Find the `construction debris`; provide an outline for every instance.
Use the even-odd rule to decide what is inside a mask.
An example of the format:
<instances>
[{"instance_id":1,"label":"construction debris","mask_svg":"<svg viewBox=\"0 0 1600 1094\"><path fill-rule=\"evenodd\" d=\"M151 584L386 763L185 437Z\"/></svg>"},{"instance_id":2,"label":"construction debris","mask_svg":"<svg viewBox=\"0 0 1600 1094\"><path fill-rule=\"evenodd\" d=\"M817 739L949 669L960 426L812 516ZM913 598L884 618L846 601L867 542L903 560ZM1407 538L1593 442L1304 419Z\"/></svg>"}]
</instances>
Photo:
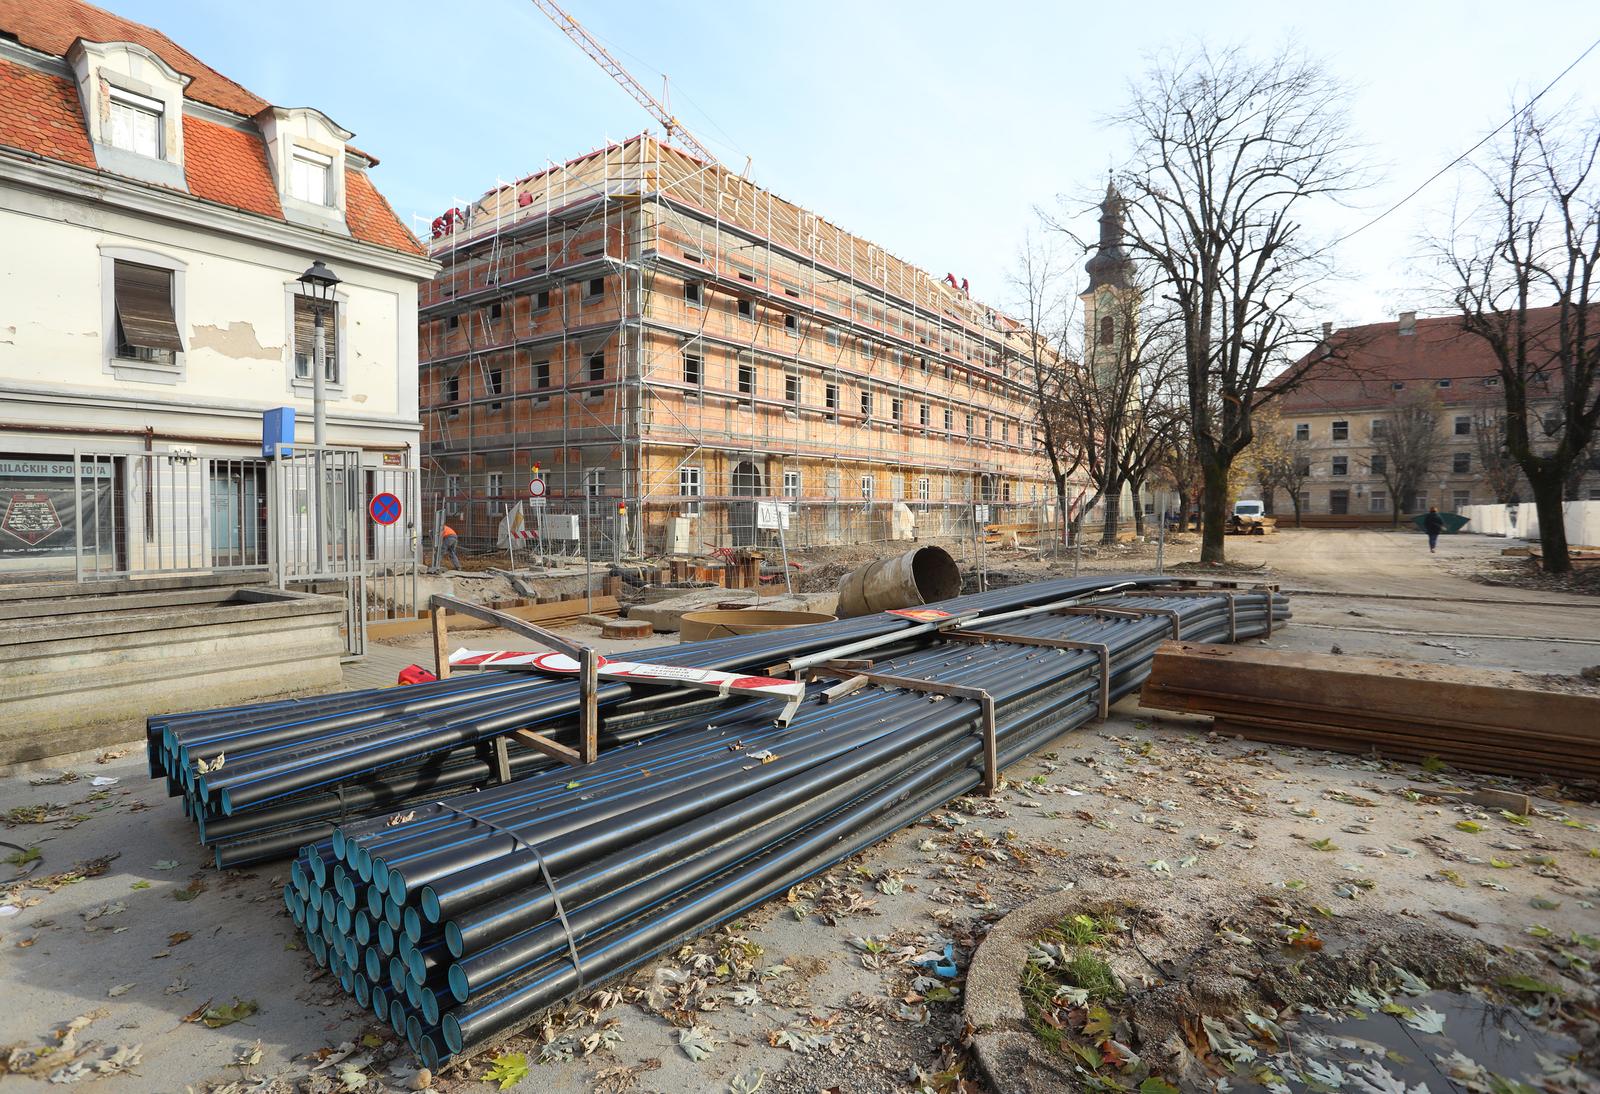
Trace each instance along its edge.
<instances>
[{"instance_id":1,"label":"construction debris","mask_svg":"<svg viewBox=\"0 0 1600 1094\"><path fill-rule=\"evenodd\" d=\"M1207 646L1173 642L1158 651L1140 699L1143 708L1213 715L1217 731L1280 744L1417 760L1435 759L1466 768L1499 773L1600 778L1600 697L1547 690L1514 673L1376 659L1301 653L1259 648Z\"/></svg>"}]
</instances>

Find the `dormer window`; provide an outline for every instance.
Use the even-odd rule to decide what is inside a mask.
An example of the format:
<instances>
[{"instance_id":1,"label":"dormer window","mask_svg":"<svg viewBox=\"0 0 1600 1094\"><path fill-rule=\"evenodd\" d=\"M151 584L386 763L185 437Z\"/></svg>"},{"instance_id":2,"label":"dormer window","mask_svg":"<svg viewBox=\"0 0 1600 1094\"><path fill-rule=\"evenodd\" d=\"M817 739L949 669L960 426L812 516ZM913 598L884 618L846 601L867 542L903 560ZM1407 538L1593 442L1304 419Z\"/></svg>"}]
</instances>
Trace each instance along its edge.
<instances>
[{"instance_id":1,"label":"dormer window","mask_svg":"<svg viewBox=\"0 0 1600 1094\"><path fill-rule=\"evenodd\" d=\"M162 101L111 86L109 90L110 108L109 143L115 148L158 159L163 157L162 125L165 106Z\"/></svg>"},{"instance_id":2,"label":"dormer window","mask_svg":"<svg viewBox=\"0 0 1600 1094\"><path fill-rule=\"evenodd\" d=\"M327 206L332 204L332 188L330 184L333 162L332 157L296 145L292 157L290 177L291 194L296 198L316 205Z\"/></svg>"}]
</instances>

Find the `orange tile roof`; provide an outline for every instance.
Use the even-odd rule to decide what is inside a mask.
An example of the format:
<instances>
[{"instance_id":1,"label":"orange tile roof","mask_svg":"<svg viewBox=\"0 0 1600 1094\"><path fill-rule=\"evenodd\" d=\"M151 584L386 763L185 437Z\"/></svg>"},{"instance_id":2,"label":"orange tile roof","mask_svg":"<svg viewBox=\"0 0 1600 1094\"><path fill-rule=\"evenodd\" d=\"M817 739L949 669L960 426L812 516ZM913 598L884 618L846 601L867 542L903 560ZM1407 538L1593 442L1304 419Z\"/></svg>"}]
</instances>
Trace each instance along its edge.
<instances>
[{"instance_id":1,"label":"orange tile roof","mask_svg":"<svg viewBox=\"0 0 1600 1094\"><path fill-rule=\"evenodd\" d=\"M78 0L0 0L0 30L12 34L24 46L57 56L65 56L73 41L80 37L92 42L129 41L146 47L180 73L191 78L186 97L250 117L270 104L215 71L159 31Z\"/></svg>"},{"instance_id":2,"label":"orange tile roof","mask_svg":"<svg viewBox=\"0 0 1600 1094\"><path fill-rule=\"evenodd\" d=\"M127 41L145 46L190 80L185 98L251 118L270 104L212 69L158 31L78 0L0 0L0 33L31 49L63 58L77 38L98 42ZM0 144L90 169L98 168L85 128L74 81L0 59ZM195 196L280 220L284 219L264 142L260 135L184 114L186 183ZM414 254L423 254L422 248L362 171L347 169L347 225L353 239ZM348 151L375 164L377 160L348 145Z\"/></svg>"},{"instance_id":3,"label":"orange tile roof","mask_svg":"<svg viewBox=\"0 0 1600 1094\"><path fill-rule=\"evenodd\" d=\"M21 149L81 167L96 168L96 163L79 108L76 87L73 81L14 64L0 63L0 144Z\"/></svg>"},{"instance_id":4,"label":"orange tile roof","mask_svg":"<svg viewBox=\"0 0 1600 1094\"><path fill-rule=\"evenodd\" d=\"M264 144L260 136L189 115L183 117L186 179L192 195L278 219L284 219Z\"/></svg>"},{"instance_id":5,"label":"orange tile roof","mask_svg":"<svg viewBox=\"0 0 1600 1094\"><path fill-rule=\"evenodd\" d=\"M424 248L393 212L392 208L364 171L346 168L346 219L348 228L353 235L366 241L420 255L425 253Z\"/></svg>"}]
</instances>

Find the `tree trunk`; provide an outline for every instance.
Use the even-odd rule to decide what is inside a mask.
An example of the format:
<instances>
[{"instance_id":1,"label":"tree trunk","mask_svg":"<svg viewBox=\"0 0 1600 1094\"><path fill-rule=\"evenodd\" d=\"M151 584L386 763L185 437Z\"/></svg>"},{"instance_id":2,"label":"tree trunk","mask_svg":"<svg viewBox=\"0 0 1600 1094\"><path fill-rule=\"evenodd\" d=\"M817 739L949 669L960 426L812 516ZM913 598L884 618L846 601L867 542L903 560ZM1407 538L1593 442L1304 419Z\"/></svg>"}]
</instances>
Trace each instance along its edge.
<instances>
[{"instance_id":1,"label":"tree trunk","mask_svg":"<svg viewBox=\"0 0 1600 1094\"><path fill-rule=\"evenodd\" d=\"M1105 504L1101 538L1101 544L1115 544L1120 520L1121 492L1121 484L1114 484L1105 492L1103 500Z\"/></svg>"},{"instance_id":2,"label":"tree trunk","mask_svg":"<svg viewBox=\"0 0 1600 1094\"><path fill-rule=\"evenodd\" d=\"M1298 530L1301 526L1301 514L1302 504L1299 492L1294 492L1291 497L1294 511L1295 526Z\"/></svg>"},{"instance_id":3,"label":"tree trunk","mask_svg":"<svg viewBox=\"0 0 1600 1094\"><path fill-rule=\"evenodd\" d=\"M1178 513L1178 531L1186 533L1189 529L1189 523L1191 515L1192 501L1191 493L1186 490L1178 490L1177 494L1179 506Z\"/></svg>"},{"instance_id":4,"label":"tree trunk","mask_svg":"<svg viewBox=\"0 0 1600 1094\"><path fill-rule=\"evenodd\" d=\"M1264 516L1275 516L1275 490L1271 485L1265 484L1260 484L1261 486Z\"/></svg>"},{"instance_id":5,"label":"tree trunk","mask_svg":"<svg viewBox=\"0 0 1600 1094\"><path fill-rule=\"evenodd\" d=\"M1145 535L1146 530L1140 485L1130 482L1130 491L1136 535L1141 538Z\"/></svg>"},{"instance_id":6,"label":"tree trunk","mask_svg":"<svg viewBox=\"0 0 1600 1094\"><path fill-rule=\"evenodd\" d=\"M1200 561L1205 564L1220 564L1226 561L1225 542L1229 483L1228 464L1214 458L1202 460L1203 486L1201 501L1202 545Z\"/></svg>"},{"instance_id":7,"label":"tree trunk","mask_svg":"<svg viewBox=\"0 0 1600 1094\"><path fill-rule=\"evenodd\" d=\"M1572 569L1564 521L1564 483L1561 475L1528 476L1540 526L1540 540L1543 569L1549 573L1569 573Z\"/></svg>"}]
</instances>

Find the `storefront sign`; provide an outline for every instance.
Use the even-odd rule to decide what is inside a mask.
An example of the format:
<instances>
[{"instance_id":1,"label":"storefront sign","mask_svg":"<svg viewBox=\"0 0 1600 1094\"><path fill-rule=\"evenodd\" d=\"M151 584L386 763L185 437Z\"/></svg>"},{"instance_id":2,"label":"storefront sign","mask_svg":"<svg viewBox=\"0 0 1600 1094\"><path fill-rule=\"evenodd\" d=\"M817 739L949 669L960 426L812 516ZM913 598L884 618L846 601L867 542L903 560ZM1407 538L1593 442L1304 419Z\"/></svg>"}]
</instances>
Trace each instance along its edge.
<instances>
[{"instance_id":1,"label":"storefront sign","mask_svg":"<svg viewBox=\"0 0 1600 1094\"><path fill-rule=\"evenodd\" d=\"M0 477L59 478L72 478L74 465L71 458L63 459L50 458L30 459L0 458ZM104 459L84 461L79 464L82 478L112 479L112 466Z\"/></svg>"}]
</instances>

